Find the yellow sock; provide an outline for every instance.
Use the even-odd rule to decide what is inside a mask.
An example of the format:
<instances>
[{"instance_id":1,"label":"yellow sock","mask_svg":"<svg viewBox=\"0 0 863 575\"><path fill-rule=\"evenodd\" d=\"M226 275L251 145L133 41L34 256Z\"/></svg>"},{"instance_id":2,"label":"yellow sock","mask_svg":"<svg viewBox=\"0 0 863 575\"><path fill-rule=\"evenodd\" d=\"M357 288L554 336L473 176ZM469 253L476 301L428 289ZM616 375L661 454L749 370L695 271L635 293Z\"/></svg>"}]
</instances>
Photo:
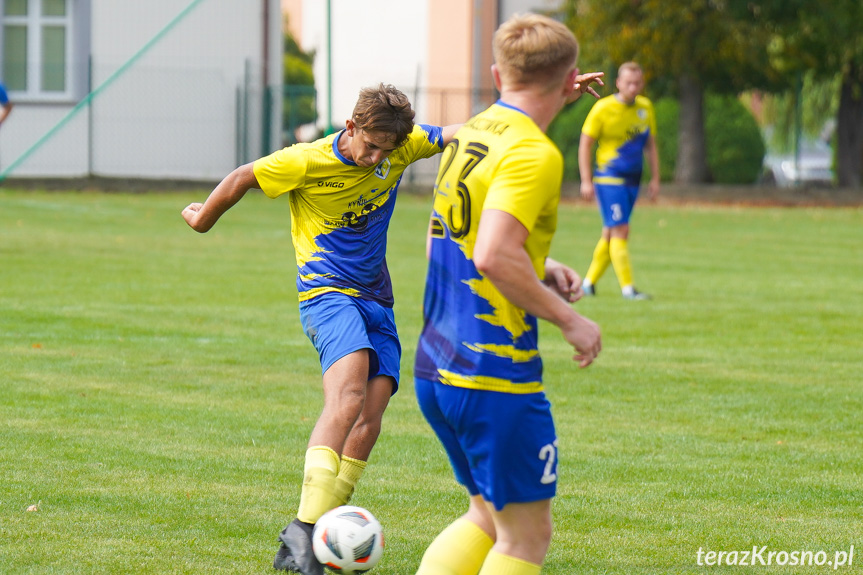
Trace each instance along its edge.
<instances>
[{"instance_id":1,"label":"yellow sock","mask_svg":"<svg viewBox=\"0 0 863 575\"><path fill-rule=\"evenodd\" d=\"M612 237L610 241L609 248L610 257L621 288L633 285L632 271L629 254L627 239Z\"/></svg>"},{"instance_id":2,"label":"yellow sock","mask_svg":"<svg viewBox=\"0 0 863 575\"><path fill-rule=\"evenodd\" d=\"M479 526L464 518L459 518L440 533L426 550L416 575L477 575L486 557L494 542Z\"/></svg>"},{"instance_id":3,"label":"yellow sock","mask_svg":"<svg viewBox=\"0 0 863 575\"><path fill-rule=\"evenodd\" d=\"M355 487L368 462L342 455L339 471L335 485L335 492L336 506L344 505L348 503L354 491Z\"/></svg>"},{"instance_id":4,"label":"yellow sock","mask_svg":"<svg viewBox=\"0 0 863 575\"><path fill-rule=\"evenodd\" d=\"M335 507L335 489L336 481L339 471L340 460L338 454L330 448L325 446L314 446L307 449L304 468L304 479L297 516L300 521L313 524L327 511Z\"/></svg>"},{"instance_id":5,"label":"yellow sock","mask_svg":"<svg viewBox=\"0 0 863 575\"><path fill-rule=\"evenodd\" d=\"M535 564L515 557L504 555L495 551L490 551L478 575L538 575L541 570L541 565Z\"/></svg>"},{"instance_id":6,"label":"yellow sock","mask_svg":"<svg viewBox=\"0 0 863 575\"><path fill-rule=\"evenodd\" d=\"M586 274L584 279L589 283L595 285L606 270L611 260L609 252L609 241L601 237L595 248L592 261Z\"/></svg>"}]
</instances>

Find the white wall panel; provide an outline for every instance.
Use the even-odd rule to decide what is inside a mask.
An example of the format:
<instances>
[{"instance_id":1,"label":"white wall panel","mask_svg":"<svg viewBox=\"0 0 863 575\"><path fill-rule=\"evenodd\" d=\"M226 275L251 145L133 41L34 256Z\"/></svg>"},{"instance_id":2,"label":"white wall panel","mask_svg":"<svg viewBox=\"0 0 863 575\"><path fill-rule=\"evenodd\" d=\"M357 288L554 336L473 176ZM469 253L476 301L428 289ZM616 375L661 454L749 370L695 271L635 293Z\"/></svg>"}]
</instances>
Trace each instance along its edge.
<instances>
[{"instance_id":1,"label":"white wall panel","mask_svg":"<svg viewBox=\"0 0 863 575\"><path fill-rule=\"evenodd\" d=\"M263 143L262 116L262 78L267 74L267 85L277 92L281 85L282 64L281 15L279 0L201 0L181 21L165 29L192 1L162 0L135 2L112 0L91 0L91 89L97 90L89 104L15 169L11 176L100 176L142 178L220 179L238 164L238 143L244 136L250 156L257 157L278 147L281 103L279 93L272 94L271 141ZM20 102L0 136L0 168L10 165L35 140L45 135L72 107ZM269 9L268 65L264 66L264 5ZM238 90L248 86L251 97L238 111ZM238 134L239 116L249 121L242 134Z\"/></svg>"}]
</instances>

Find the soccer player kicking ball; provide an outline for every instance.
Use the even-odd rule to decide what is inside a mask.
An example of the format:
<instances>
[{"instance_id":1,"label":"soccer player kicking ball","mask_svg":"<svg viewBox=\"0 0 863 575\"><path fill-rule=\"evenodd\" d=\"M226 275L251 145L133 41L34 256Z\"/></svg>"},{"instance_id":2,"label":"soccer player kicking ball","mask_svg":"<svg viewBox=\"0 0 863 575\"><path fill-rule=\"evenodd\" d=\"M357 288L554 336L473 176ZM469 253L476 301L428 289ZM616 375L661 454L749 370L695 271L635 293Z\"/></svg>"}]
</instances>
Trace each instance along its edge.
<instances>
[{"instance_id":1,"label":"soccer player kicking ball","mask_svg":"<svg viewBox=\"0 0 863 575\"><path fill-rule=\"evenodd\" d=\"M387 232L402 174L410 163L438 154L451 139L458 126L441 127L413 124L414 112L406 96L392 86L363 89L344 130L309 144L296 144L234 170L212 192L204 203L192 203L181 212L186 222L198 232L205 232L251 188L261 188L268 197L288 196L298 273L296 281L302 326L320 356L323 378L324 406L308 441L300 502L296 519L281 532L273 568L309 575L322 575L323 569L312 551L311 535L314 524L326 511L348 502L364 468L381 429L382 414L398 387L401 349L394 320L392 286L385 259Z\"/></svg>"},{"instance_id":2,"label":"soccer player kicking ball","mask_svg":"<svg viewBox=\"0 0 863 575\"><path fill-rule=\"evenodd\" d=\"M634 286L628 246L630 217L639 193L644 154L648 159L652 175L647 189L651 199L655 200L659 193L660 179L658 150L655 137L656 123L652 102L640 94L644 86L643 72L640 66L632 61L620 66L616 83L618 90L616 94L603 98L592 107L583 126L578 151L582 198L589 200L596 196L603 222L601 237L595 248L592 261L584 278L583 288L586 295L596 295L595 285L611 263L618 279L623 297L630 300L650 299L649 295L639 291ZM596 175L592 170L592 149L598 140Z\"/></svg>"},{"instance_id":3,"label":"soccer player kicking ball","mask_svg":"<svg viewBox=\"0 0 863 575\"><path fill-rule=\"evenodd\" d=\"M555 229L563 166L562 154L543 132L563 106L586 92L596 95L589 83L600 80L601 73L579 76L576 66L578 43L564 24L536 14L512 17L494 34L492 72L501 100L467 122L445 150L437 180L430 228L429 261L424 304L424 327L419 341L415 365L416 390L420 408L444 446L458 480L469 492L469 511L441 532L425 552L417 575L533 575L539 573L552 536L551 501L556 492L558 443L549 403L543 391L542 366L537 343L537 317L553 322L576 351L574 358L582 368L588 366L602 349L598 325L574 311L570 303L581 297L581 278L571 269L547 257Z\"/></svg>"}]
</instances>

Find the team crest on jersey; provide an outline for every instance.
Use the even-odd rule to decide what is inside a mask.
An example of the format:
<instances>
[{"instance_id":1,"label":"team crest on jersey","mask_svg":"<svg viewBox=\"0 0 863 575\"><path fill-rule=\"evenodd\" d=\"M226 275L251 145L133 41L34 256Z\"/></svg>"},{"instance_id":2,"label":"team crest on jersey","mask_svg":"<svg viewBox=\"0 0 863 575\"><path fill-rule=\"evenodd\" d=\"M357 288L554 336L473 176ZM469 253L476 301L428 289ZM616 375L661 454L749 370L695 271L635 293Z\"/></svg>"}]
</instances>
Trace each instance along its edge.
<instances>
[{"instance_id":1,"label":"team crest on jersey","mask_svg":"<svg viewBox=\"0 0 863 575\"><path fill-rule=\"evenodd\" d=\"M375 175L382 180L386 179L390 171L391 167L391 163L389 157L380 162L375 170Z\"/></svg>"},{"instance_id":2,"label":"team crest on jersey","mask_svg":"<svg viewBox=\"0 0 863 575\"><path fill-rule=\"evenodd\" d=\"M648 114L646 109L639 109L637 112L638 117L643 120L645 120L646 119Z\"/></svg>"}]
</instances>

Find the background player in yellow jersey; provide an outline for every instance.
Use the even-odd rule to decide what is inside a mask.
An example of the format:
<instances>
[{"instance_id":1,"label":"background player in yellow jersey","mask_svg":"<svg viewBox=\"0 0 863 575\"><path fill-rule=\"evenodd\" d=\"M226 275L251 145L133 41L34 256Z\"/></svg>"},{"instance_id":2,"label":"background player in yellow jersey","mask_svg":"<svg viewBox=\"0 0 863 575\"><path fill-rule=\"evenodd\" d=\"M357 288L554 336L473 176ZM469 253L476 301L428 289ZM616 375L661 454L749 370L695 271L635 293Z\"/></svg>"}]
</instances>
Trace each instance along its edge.
<instances>
[{"instance_id":1,"label":"background player in yellow jersey","mask_svg":"<svg viewBox=\"0 0 863 575\"><path fill-rule=\"evenodd\" d=\"M195 231L205 232L251 188L259 188L272 198L287 194L290 201L292 237L298 268L297 285L303 329L319 353L323 376L324 408L312 431L305 460L304 478L297 518L282 531L273 568L311 575L322 575L323 567L314 556L311 545L312 527L323 513L349 500L378 436L384 411L398 387L401 349L394 320L392 287L385 259L387 232L403 171L412 162L438 154L451 139L458 126L442 127L414 124L414 113L406 96L392 86L363 89L344 130L309 144L297 144L235 169L213 191L204 203L194 203L183 209L182 216Z\"/></svg>"},{"instance_id":2,"label":"background player in yellow jersey","mask_svg":"<svg viewBox=\"0 0 863 575\"><path fill-rule=\"evenodd\" d=\"M424 324L415 361L416 391L421 410L444 446L458 480L469 493L469 510L437 536L424 555L418 575L531 575L539 573L552 535L551 500L556 491L558 444L550 408L542 387L542 363L538 350L537 317L553 322L576 351L574 359L584 368L595 359L601 348L599 327L569 305L581 296L580 277L571 269L547 257L555 230L563 164L561 153L543 132L565 103L594 90L588 85L603 74L577 75L577 40L563 24L537 14L511 17L494 33L492 73L501 95L499 101L464 124L444 152L436 184L428 247L429 261L424 306Z\"/></svg>"},{"instance_id":3,"label":"background player in yellow jersey","mask_svg":"<svg viewBox=\"0 0 863 575\"><path fill-rule=\"evenodd\" d=\"M596 295L595 285L611 263L617 276L623 297L629 299L649 299L648 295L637 290L634 285L628 245L630 217L638 196L644 156L649 160L651 177L648 187L649 196L653 201L657 198L660 186L659 161L656 140L656 123L652 103L640 93L644 87L643 71L636 62L627 62L620 66L616 83L618 93L601 99L592 107L584 123L579 146L580 190L583 198L590 199L596 196L603 221L601 237L595 248L592 261L584 279L583 288L586 295ZM599 144L596 154L596 174L593 173L592 151L595 142Z\"/></svg>"}]
</instances>

